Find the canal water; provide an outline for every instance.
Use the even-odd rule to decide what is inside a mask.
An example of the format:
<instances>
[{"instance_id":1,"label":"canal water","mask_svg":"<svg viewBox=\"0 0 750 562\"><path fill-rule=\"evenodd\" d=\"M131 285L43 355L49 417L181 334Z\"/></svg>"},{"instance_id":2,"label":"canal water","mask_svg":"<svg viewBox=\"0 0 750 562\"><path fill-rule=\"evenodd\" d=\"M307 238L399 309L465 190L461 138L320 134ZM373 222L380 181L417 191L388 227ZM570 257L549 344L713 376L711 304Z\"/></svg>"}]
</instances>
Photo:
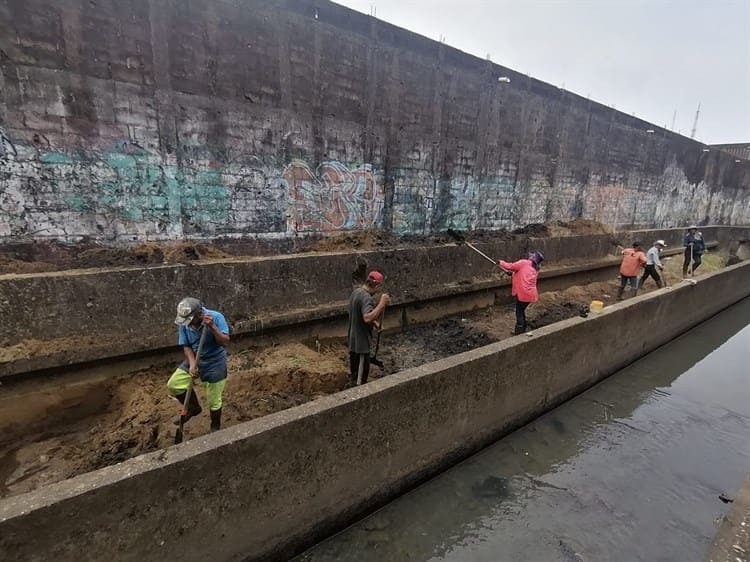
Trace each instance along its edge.
<instances>
[{"instance_id":1,"label":"canal water","mask_svg":"<svg viewBox=\"0 0 750 562\"><path fill-rule=\"evenodd\" d=\"M741 302L477 454L298 557L298 561L472 561L624 561L702 561L723 515L732 507L720 501L719 494L734 495L750 468L750 298ZM644 316L644 331L649 329L649 318Z\"/></svg>"}]
</instances>

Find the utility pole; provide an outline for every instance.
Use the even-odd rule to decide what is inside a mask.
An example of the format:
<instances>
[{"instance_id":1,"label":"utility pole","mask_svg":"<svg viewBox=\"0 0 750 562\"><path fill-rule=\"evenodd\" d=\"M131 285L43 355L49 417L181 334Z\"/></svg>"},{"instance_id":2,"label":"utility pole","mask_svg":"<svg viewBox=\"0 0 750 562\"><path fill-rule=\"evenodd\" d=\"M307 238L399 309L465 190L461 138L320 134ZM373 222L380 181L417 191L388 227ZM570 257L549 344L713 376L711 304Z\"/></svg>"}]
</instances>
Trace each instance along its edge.
<instances>
[{"instance_id":1,"label":"utility pole","mask_svg":"<svg viewBox=\"0 0 750 562\"><path fill-rule=\"evenodd\" d=\"M676 108L674 111L671 125L670 130L674 131L675 124L677 112Z\"/></svg>"},{"instance_id":2,"label":"utility pole","mask_svg":"<svg viewBox=\"0 0 750 562\"><path fill-rule=\"evenodd\" d=\"M700 112L700 106L701 106L700 102L699 102L695 116L693 125L690 136L691 139L694 139L695 137L696 130Z\"/></svg>"}]
</instances>

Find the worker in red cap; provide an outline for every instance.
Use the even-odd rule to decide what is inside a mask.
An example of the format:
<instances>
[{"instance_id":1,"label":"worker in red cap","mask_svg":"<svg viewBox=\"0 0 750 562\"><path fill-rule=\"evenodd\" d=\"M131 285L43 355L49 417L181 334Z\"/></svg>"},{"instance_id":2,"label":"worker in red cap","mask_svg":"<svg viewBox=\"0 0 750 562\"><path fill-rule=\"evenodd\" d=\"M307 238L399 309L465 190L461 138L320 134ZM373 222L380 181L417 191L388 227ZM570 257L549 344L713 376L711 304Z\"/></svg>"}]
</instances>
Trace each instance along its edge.
<instances>
[{"instance_id":1,"label":"worker in red cap","mask_svg":"<svg viewBox=\"0 0 750 562\"><path fill-rule=\"evenodd\" d=\"M350 360L350 386L363 384L367 382L369 371L372 328L382 329L379 320L383 311L390 302L390 296L386 293L381 294L377 304L375 306L373 295L378 292L384 280L384 276L381 272L374 270L369 272L364 284L353 291L349 300L349 312L348 341Z\"/></svg>"}]
</instances>

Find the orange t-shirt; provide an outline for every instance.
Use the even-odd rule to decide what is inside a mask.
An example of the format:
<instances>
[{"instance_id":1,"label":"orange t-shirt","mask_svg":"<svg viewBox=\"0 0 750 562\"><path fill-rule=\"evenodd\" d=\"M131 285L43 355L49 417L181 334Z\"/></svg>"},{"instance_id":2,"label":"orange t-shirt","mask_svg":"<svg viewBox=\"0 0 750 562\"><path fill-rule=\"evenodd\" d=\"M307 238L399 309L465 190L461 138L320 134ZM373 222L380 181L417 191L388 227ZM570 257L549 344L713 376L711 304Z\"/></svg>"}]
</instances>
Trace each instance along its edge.
<instances>
[{"instance_id":1,"label":"orange t-shirt","mask_svg":"<svg viewBox=\"0 0 750 562\"><path fill-rule=\"evenodd\" d=\"M630 277L638 276L640 270L647 262L646 256L642 251L638 251L632 248L623 249L623 258L620 269L621 276Z\"/></svg>"}]
</instances>

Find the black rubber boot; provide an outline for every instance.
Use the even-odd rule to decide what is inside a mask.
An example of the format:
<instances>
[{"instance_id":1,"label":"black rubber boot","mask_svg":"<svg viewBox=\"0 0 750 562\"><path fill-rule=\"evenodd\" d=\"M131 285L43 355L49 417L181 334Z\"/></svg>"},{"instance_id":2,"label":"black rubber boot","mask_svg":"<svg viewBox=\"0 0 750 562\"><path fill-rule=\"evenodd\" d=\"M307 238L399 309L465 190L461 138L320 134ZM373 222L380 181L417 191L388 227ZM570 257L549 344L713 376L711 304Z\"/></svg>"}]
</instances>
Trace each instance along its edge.
<instances>
[{"instance_id":1,"label":"black rubber boot","mask_svg":"<svg viewBox=\"0 0 750 562\"><path fill-rule=\"evenodd\" d=\"M221 425L221 413L222 409L220 407L218 410L214 410L210 411L211 422L210 429L211 433L219 430Z\"/></svg>"},{"instance_id":2,"label":"black rubber boot","mask_svg":"<svg viewBox=\"0 0 750 562\"><path fill-rule=\"evenodd\" d=\"M183 424L187 422L191 418L200 414L202 410L195 391L191 392L191 393L187 408L187 415L184 417ZM182 404L184 403L186 392L174 397ZM173 421L174 425L179 425L180 420L180 416L176 416Z\"/></svg>"},{"instance_id":3,"label":"black rubber boot","mask_svg":"<svg viewBox=\"0 0 750 562\"><path fill-rule=\"evenodd\" d=\"M623 299L624 287L620 287L619 286L618 291L616 298L619 301Z\"/></svg>"}]
</instances>

